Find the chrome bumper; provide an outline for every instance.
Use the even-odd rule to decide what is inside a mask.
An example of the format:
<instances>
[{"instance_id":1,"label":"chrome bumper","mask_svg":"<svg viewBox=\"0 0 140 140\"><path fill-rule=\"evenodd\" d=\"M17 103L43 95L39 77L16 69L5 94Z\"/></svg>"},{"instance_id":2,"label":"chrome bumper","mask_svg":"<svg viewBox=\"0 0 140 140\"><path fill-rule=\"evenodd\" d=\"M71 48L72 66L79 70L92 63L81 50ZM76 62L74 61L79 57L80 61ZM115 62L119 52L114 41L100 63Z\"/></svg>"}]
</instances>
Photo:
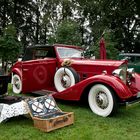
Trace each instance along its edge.
<instances>
[{"instance_id":1,"label":"chrome bumper","mask_svg":"<svg viewBox=\"0 0 140 140\"><path fill-rule=\"evenodd\" d=\"M139 97L135 99L130 101L125 102L126 109L127 108L133 107L139 105L140 101L140 97Z\"/></svg>"}]
</instances>

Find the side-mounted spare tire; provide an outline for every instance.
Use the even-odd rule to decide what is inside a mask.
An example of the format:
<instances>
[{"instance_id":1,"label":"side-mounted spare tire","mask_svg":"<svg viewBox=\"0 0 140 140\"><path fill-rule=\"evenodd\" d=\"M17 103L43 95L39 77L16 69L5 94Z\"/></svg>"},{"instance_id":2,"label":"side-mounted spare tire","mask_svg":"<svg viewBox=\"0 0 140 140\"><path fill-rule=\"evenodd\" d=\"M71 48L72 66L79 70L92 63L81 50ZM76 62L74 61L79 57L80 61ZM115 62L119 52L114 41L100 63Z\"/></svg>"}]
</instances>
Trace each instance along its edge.
<instances>
[{"instance_id":1,"label":"side-mounted spare tire","mask_svg":"<svg viewBox=\"0 0 140 140\"><path fill-rule=\"evenodd\" d=\"M75 70L73 68L69 67L62 67L58 69L55 74L54 79L55 88L60 92L74 85L78 82L79 82L79 76Z\"/></svg>"}]
</instances>

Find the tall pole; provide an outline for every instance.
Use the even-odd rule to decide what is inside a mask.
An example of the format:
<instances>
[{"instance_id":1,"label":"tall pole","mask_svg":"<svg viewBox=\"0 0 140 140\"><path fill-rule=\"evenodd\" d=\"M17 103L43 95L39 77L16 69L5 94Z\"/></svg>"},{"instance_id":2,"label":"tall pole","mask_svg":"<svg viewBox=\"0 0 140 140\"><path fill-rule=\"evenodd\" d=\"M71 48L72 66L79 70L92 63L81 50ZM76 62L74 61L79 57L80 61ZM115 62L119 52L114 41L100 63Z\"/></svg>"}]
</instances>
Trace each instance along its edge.
<instances>
[{"instance_id":1,"label":"tall pole","mask_svg":"<svg viewBox=\"0 0 140 140\"><path fill-rule=\"evenodd\" d=\"M100 47L100 59L101 59L105 60L106 58L106 52L105 41L103 35L102 36L99 43Z\"/></svg>"}]
</instances>

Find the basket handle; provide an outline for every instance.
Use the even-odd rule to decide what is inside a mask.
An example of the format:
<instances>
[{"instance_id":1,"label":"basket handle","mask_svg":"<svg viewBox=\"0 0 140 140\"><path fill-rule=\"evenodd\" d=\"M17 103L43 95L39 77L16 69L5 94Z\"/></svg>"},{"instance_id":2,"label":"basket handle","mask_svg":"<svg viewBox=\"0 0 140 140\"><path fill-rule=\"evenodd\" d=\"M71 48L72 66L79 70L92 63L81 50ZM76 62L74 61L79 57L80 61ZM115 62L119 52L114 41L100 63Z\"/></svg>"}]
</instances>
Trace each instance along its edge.
<instances>
[{"instance_id":1,"label":"basket handle","mask_svg":"<svg viewBox=\"0 0 140 140\"><path fill-rule=\"evenodd\" d=\"M54 125L54 127L57 125L65 122L68 121L68 117L66 116L65 116L60 120L56 119L58 120L55 121L53 125Z\"/></svg>"}]
</instances>

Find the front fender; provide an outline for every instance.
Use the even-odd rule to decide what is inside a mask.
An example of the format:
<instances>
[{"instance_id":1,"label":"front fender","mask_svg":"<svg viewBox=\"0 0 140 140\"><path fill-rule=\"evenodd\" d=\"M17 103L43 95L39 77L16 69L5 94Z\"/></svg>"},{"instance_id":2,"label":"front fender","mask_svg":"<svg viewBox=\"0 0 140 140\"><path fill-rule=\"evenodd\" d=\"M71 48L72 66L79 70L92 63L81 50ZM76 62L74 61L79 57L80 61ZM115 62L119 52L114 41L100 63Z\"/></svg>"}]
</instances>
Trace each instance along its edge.
<instances>
[{"instance_id":1,"label":"front fender","mask_svg":"<svg viewBox=\"0 0 140 140\"><path fill-rule=\"evenodd\" d=\"M129 98L133 96L132 92L131 91L128 86L124 83L123 82L122 80L114 76L106 75L97 75L92 77L91 76L88 80L87 78L88 82L87 80L88 85L91 84L101 83L107 85L113 89L118 96L119 98L124 99L124 100Z\"/></svg>"},{"instance_id":2,"label":"front fender","mask_svg":"<svg viewBox=\"0 0 140 140\"><path fill-rule=\"evenodd\" d=\"M61 92L58 92L53 95L56 98L58 98L66 100L80 100L81 97L87 87L91 87L93 85L98 84L96 83L104 84L109 86L113 89L120 99L124 100L129 98L133 96L133 95L129 88L118 78L114 76L106 75L95 75L97 76L93 76L82 81L81 81L73 86Z\"/></svg>"}]
</instances>

